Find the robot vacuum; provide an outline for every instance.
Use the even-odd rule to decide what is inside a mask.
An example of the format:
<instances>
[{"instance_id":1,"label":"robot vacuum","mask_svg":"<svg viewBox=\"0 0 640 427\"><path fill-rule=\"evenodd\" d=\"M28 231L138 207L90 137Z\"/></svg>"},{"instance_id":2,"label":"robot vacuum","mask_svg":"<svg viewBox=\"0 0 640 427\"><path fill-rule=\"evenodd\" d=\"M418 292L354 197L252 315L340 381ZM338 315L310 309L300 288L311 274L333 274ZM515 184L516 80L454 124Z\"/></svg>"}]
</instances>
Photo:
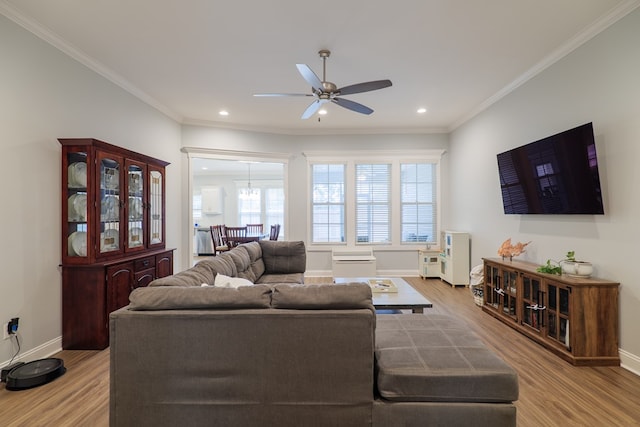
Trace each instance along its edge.
<instances>
[{"instance_id":1,"label":"robot vacuum","mask_svg":"<svg viewBox=\"0 0 640 427\"><path fill-rule=\"evenodd\" d=\"M66 371L63 360L58 358L49 358L32 361L21 365L11 370L8 374L6 380L6 390L21 390L36 387L50 382L63 375Z\"/></svg>"}]
</instances>

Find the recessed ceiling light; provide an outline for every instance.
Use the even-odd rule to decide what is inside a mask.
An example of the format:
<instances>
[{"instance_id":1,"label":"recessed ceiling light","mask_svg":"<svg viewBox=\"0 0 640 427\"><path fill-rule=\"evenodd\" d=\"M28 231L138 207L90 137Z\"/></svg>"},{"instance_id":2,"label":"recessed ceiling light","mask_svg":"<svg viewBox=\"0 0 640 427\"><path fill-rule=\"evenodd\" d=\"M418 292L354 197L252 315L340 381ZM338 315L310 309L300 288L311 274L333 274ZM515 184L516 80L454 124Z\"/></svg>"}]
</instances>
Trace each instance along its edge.
<instances>
[{"instance_id":1,"label":"recessed ceiling light","mask_svg":"<svg viewBox=\"0 0 640 427\"><path fill-rule=\"evenodd\" d=\"M425 108L419 108L417 111L417 113L422 114L426 113L427 111L427 109Z\"/></svg>"},{"instance_id":2,"label":"recessed ceiling light","mask_svg":"<svg viewBox=\"0 0 640 427\"><path fill-rule=\"evenodd\" d=\"M320 109L318 112L318 114L322 115L326 115L327 114L327 110L325 109Z\"/></svg>"},{"instance_id":3,"label":"recessed ceiling light","mask_svg":"<svg viewBox=\"0 0 640 427\"><path fill-rule=\"evenodd\" d=\"M228 116L229 114L229 112L225 110L221 110L220 112L219 110L219 115L224 116Z\"/></svg>"}]
</instances>

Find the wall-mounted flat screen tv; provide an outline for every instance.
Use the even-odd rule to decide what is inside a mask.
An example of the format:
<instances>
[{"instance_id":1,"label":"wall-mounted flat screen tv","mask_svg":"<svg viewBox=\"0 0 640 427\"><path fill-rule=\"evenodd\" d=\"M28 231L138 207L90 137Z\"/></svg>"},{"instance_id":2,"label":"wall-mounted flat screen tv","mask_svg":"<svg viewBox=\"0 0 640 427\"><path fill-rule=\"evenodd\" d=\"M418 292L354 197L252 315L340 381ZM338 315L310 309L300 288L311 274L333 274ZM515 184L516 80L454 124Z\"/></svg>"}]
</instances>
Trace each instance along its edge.
<instances>
[{"instance_id":1,"label":"wall-mounted flat screen tv","mask_svg":"<svg viewBox=\"0 0 640 427\"><path fill-rule=\"evenodd\" d=\"M594 135L592 122L577 127L505 152L497 155L498 166L503 204L505 214L604 214Z\"/></svg>"}]
</instances>

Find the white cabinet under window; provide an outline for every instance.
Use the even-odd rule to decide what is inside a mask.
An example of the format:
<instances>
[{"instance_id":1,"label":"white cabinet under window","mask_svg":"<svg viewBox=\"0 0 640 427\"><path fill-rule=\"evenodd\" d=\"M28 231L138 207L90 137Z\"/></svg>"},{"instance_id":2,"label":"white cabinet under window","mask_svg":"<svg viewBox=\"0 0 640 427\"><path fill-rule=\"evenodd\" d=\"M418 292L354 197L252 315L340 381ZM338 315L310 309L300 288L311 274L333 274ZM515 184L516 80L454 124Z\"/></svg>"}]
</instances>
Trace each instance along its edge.
<instances>
[{"instance_id":1,"label":"white cabinet under window","mask_svg":"<svg viewBox=\"0 0 640 427\"><path fill-rule=\"evenodd\" d=\"M211 187L203 187L201 190L202 210L203 214L223 214L222 203L222 189L218 186L213 186Z\"/></svg>"},{"instance_id":2,"label":"white cabinet under window","mask_svg":"<svg viewBox=\"0 0 640 427\"><path fill-rule=\"evenodd\" d=\"M439 256L440 278L453 286L460 285L469 286L470 261L469 234L464 232L446 231L443 234L443 250Z\"/></svg>"}]
</instances>

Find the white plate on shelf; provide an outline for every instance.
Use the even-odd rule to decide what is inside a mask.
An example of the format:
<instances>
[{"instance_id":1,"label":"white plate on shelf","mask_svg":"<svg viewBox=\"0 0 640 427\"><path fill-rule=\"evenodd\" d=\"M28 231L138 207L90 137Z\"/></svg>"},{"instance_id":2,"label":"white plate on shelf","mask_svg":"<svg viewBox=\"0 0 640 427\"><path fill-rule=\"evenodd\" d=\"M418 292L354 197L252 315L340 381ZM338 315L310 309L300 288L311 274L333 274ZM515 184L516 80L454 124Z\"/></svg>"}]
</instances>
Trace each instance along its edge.
<instances>
[{"instance_id":1,"label":"white plate on shelf","mask_svg":"<svg viewBox=\"0 0 640 427\"><path fill-rule=\"evenodd\" d=\"M77 232L72 233L68 238L68 252L69 256L80 256L84 257L87 256L87 232Z\"/></svg>"},{"instance_id":2,"label":"white plate on shelf","mask_svg":"<svg viewBox=\"0 0 640 427\"><path fill-rule=\"evenodd\" d=\"M87 199L86 194L76 194L73 201L73 205L75 214L75 218L79 221L86 221L87 213Z\"/></svg>"},{"instance_id":3,"label":"white plate on shelf","mask_svg":"<svg viewBox=\"0 0 640 427\"><path fill-rule=\"evenodd\" d=\"M75 205L75 200L78 194L74 194L68 197L68 221L71 222L76 221L78 220Z\"/></svg>"},{"instance_id":4,"label":"white plate on shelf","mask_svg":"<svg viewBox=\"0 0 640 427\"><path fill-rule=\"evenodd\" d=\"M136 193L141 191L142 189L142 177L140 174L134 173L130 173L129 176L129 191L132 192Z\"/></svg>"},{"instance_id":5,"label":"white plate on shelf","mask_svg":"<svg viewBox=\"0 0 640 427\"><path fill-rule=\"evenodd\" d=\"M142 206L142 202L141 198L137 197L129 197L129 218L134 219L141 219L142 217L143 211Z\"/></svg>"},{"instance_id":6,"label":"white plate on shelf","mask_svg":"<svg viewBox=\"0 0 640 427\"><path fill-rule=\"evenodd\" d=\"M129 230L129 247L134 247L141 246L143 243L143 232L142 228L134 227Z\"/></svg>"},{"instance_id":7,"label":"white plate on shelf","mask_svg":"<svg viewBox=\"0 0 640 427\"><path fill-rule=\"evenodd\" d=\"M74 170L74 180L77 185L81 187L86 188L87 184L87 167L86 163L82 162L77 162L73 164Z\"/></svg>"},{"instance_id":8,"label":"white plate on shelf","mask_svg":"<svg viewBox=\"0 0 640 427\"><path fill-rule=\"evenodd\" d=\"M114 196L105 196L101 202L101 221L114 221L119 219L119 204L118 197Z\"/></svg>"},{"instance_id":9,"label":"white plate on shelf","mask_svg":"<svg viewBox=\"0 0 640 427\"><path fill-rule=\"evenodd\" d=\"M87 178L86 163L82 162L76 162L69 165L68 170L68 188L86 188L87 182Z\"/></svg>"},{"instance_id":10,"label":"white plate on shelf","mask_svg":"<svg viewBox=\"0 0 640 427\"><path fill-rule=\"evenodd\" d=\"M68 167L68 188L76 188L77 186L74 175L74 164L70 164Z\"/></svg>"},{"instance_id":11,"label":"white plate on shelf","mask_svg":"<svg viewBox=\"0 0 640 427\"><path fill-rule=\"evenodd\" d=\"M101 232L100 244L101 252L106 252L119 249L119 233L117 229L109 229L102 233Z\"/></svg>"},{"instance_id":12,"label":"white plate on shelf","mask_svg":"<svg viewBox=\"0 0 640 427\"><path fill-rule=\"evenodd\" d=\"M103 176L102 176L104 188L109 189L117 189L119 186L119 170L115 168L105 167L102 172Z\"/></svg>"}]
</instances>

